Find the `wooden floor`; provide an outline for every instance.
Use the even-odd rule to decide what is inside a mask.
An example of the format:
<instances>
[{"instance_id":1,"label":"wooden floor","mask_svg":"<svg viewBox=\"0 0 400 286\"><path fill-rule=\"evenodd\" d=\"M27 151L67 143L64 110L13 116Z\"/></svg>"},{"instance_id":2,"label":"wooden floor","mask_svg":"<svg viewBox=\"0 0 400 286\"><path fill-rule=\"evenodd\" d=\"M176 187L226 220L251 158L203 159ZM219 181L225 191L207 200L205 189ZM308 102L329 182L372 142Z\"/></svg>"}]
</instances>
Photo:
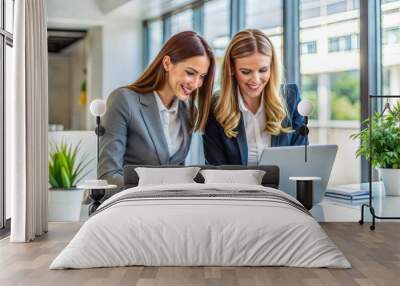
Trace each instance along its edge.
<instances>
[{"instance_id":1,"label":"wooden floor","mask_svg":"<svg viewBox=\"0 0 400 286\"><path fill-rule=\"evenodd\" d=\"M378 224L374 232L369 230L368 225L361 226L356 223L344 223L322 223L323 227L352 264L353 268L348 270L334 269L312 269L281 267L132 267L77 270L48 270L49 264L73 236L79 228L81 224L73 223L51 223L49 233L42 238L27 244L10 244L7 238L0 241L0 286L35 285L66 285L70 286L81 285L138 285L142 286L159 285L175 286L182 285L253 285L257 286L266 285L380 285L385 286L400 285L400 223L387 222Z\"/></svg>"}]
</instances>

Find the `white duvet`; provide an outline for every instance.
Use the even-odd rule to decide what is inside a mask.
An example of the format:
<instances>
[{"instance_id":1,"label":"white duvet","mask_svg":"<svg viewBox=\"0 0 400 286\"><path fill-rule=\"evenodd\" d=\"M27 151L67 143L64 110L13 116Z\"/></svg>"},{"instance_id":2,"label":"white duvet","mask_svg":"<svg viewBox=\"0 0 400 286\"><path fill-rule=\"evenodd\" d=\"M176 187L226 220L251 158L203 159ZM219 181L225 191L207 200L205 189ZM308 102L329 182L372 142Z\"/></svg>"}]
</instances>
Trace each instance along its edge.
<instances>
[{"instance_id":1,"label":"white duvet","mask_svg":"<svg viewBox=\"0 0 400 286\"><path fill-rule=\"evenodd\" d=\"M349 268L350 264L312 216L288 204L256 198L210 197L155 198L123 201L115 203L120 198L135 192L181 190L204 191L211 188L221 191L260 190L286 197L297 203L295 199L278 190L259 186L231 184L181 184L176 185L137 187L125 190L110 198L101 205L98 213L88 219L72 240L51 264L49 269L105 267L136 265L155 266L281 266Z\"/></svg>"}]
</instances>

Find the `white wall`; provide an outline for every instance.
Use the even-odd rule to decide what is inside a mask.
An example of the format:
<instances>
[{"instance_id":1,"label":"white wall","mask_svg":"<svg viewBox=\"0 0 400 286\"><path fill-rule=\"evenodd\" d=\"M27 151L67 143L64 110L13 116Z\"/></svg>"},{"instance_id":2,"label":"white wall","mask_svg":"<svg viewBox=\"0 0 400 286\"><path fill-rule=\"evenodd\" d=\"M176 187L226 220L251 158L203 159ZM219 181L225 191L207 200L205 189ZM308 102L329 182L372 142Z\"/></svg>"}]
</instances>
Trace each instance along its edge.
<instances>
[{"instance_id":1,"label":"white wall","mask_svg":"<svg viewBox=\"0 0 400 286\"><path fill-rule=\"evenodd\" d=\"M90 102L94 99L98 98L102 98L103 82L103 26L97 26L89 29L88 31L86 40L87 40L86 52L87 56L87 88L88 104L86 108L86 129L92 128L94 124L94 120L93 117L89 111Z\"/></svg>"},{"instance_id":2,"label":"white wall","mask_svg":"<svg viewBox=\"0 0 400 286\"><path fill-rule=\"evenodd\" d=\"M87 54L88 58L88 110L90 102L94 99L99 98L107 99L111 92L117 88L128 84L132 82L139 76L142 71L142 25L140 20L128 20L121 21L111 20L105 22L103 26L94 27L89 29ZM87 125L87 129L93 129L95 125L95 120L88 111L86 117Z\"/></svg>"},{"instance_id":3,"label":"white wall","mask_svg":"<svg viewBox=\"0 0 400 286\"><path fill-rule=\"evenodd\" d=\"M141 21L137 20L135 21L130 21L118 22L114 21L106 23L103 28L103 98L105 98L116 88L133 82L142 71L142 25Z\"/></svg>"}]
</instances>

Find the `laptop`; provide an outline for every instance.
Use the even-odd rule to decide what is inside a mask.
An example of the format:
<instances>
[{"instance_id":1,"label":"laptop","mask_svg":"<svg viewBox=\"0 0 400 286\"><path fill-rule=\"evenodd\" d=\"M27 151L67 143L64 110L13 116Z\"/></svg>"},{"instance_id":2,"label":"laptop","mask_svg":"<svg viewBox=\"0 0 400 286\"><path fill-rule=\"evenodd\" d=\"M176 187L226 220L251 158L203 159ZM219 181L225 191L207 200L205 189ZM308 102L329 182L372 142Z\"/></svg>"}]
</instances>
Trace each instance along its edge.
<instances>
[{"instance_id":1,"label":"laptop","mask_svg":"<svg viewBox=\"0 0 400 286\"><path fill-rule=\"evenodd\" d=\"M306 176L321 177L321 181L314 181L313 190L313 199L314 203L318 203L323 199L327 186L338 149L338 145L307 145L307 162L305 162L305 148L303 144L299 146L275 147L269 148L265 148L262 153L259 161L259 165L275 165L279 167L280 171L279 189L295 197L296 197L296 182L289 180L289 177L296 176Z\"/></svg>"}]
</instances>

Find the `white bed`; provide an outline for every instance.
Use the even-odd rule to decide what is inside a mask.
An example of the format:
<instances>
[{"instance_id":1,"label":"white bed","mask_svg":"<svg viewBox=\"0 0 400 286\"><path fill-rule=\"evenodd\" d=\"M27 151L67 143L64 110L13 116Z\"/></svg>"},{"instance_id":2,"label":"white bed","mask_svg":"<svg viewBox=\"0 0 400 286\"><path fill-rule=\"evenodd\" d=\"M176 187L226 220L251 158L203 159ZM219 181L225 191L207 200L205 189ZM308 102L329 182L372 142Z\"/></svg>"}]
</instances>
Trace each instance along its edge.
<instances>
[{"instance_id":1,"label":"white bed","mask_svg":"<svg viewBox=\"0 0 400 286\"><path fill-rule=\"evenodd\" d=\"M271 188L261 186L232 184L203 184L193 183L161 186L146 186L127 189L110 198L101 205L96 213L86 221L74 238L52 263L49 269L109 267L135 265L158 266L276 266L350 268L350 264L316 221L306 210L301 208L295 199L281 191ZM177 190L174 196L163 196L164 192L173 192ZM160 197L145 197L150 193L154 195L159 192ZM198 193L204 195L191 197L190 193ZM226 193L226 196L215 195L216 192Z\"/></svg>"}]
</instances>

